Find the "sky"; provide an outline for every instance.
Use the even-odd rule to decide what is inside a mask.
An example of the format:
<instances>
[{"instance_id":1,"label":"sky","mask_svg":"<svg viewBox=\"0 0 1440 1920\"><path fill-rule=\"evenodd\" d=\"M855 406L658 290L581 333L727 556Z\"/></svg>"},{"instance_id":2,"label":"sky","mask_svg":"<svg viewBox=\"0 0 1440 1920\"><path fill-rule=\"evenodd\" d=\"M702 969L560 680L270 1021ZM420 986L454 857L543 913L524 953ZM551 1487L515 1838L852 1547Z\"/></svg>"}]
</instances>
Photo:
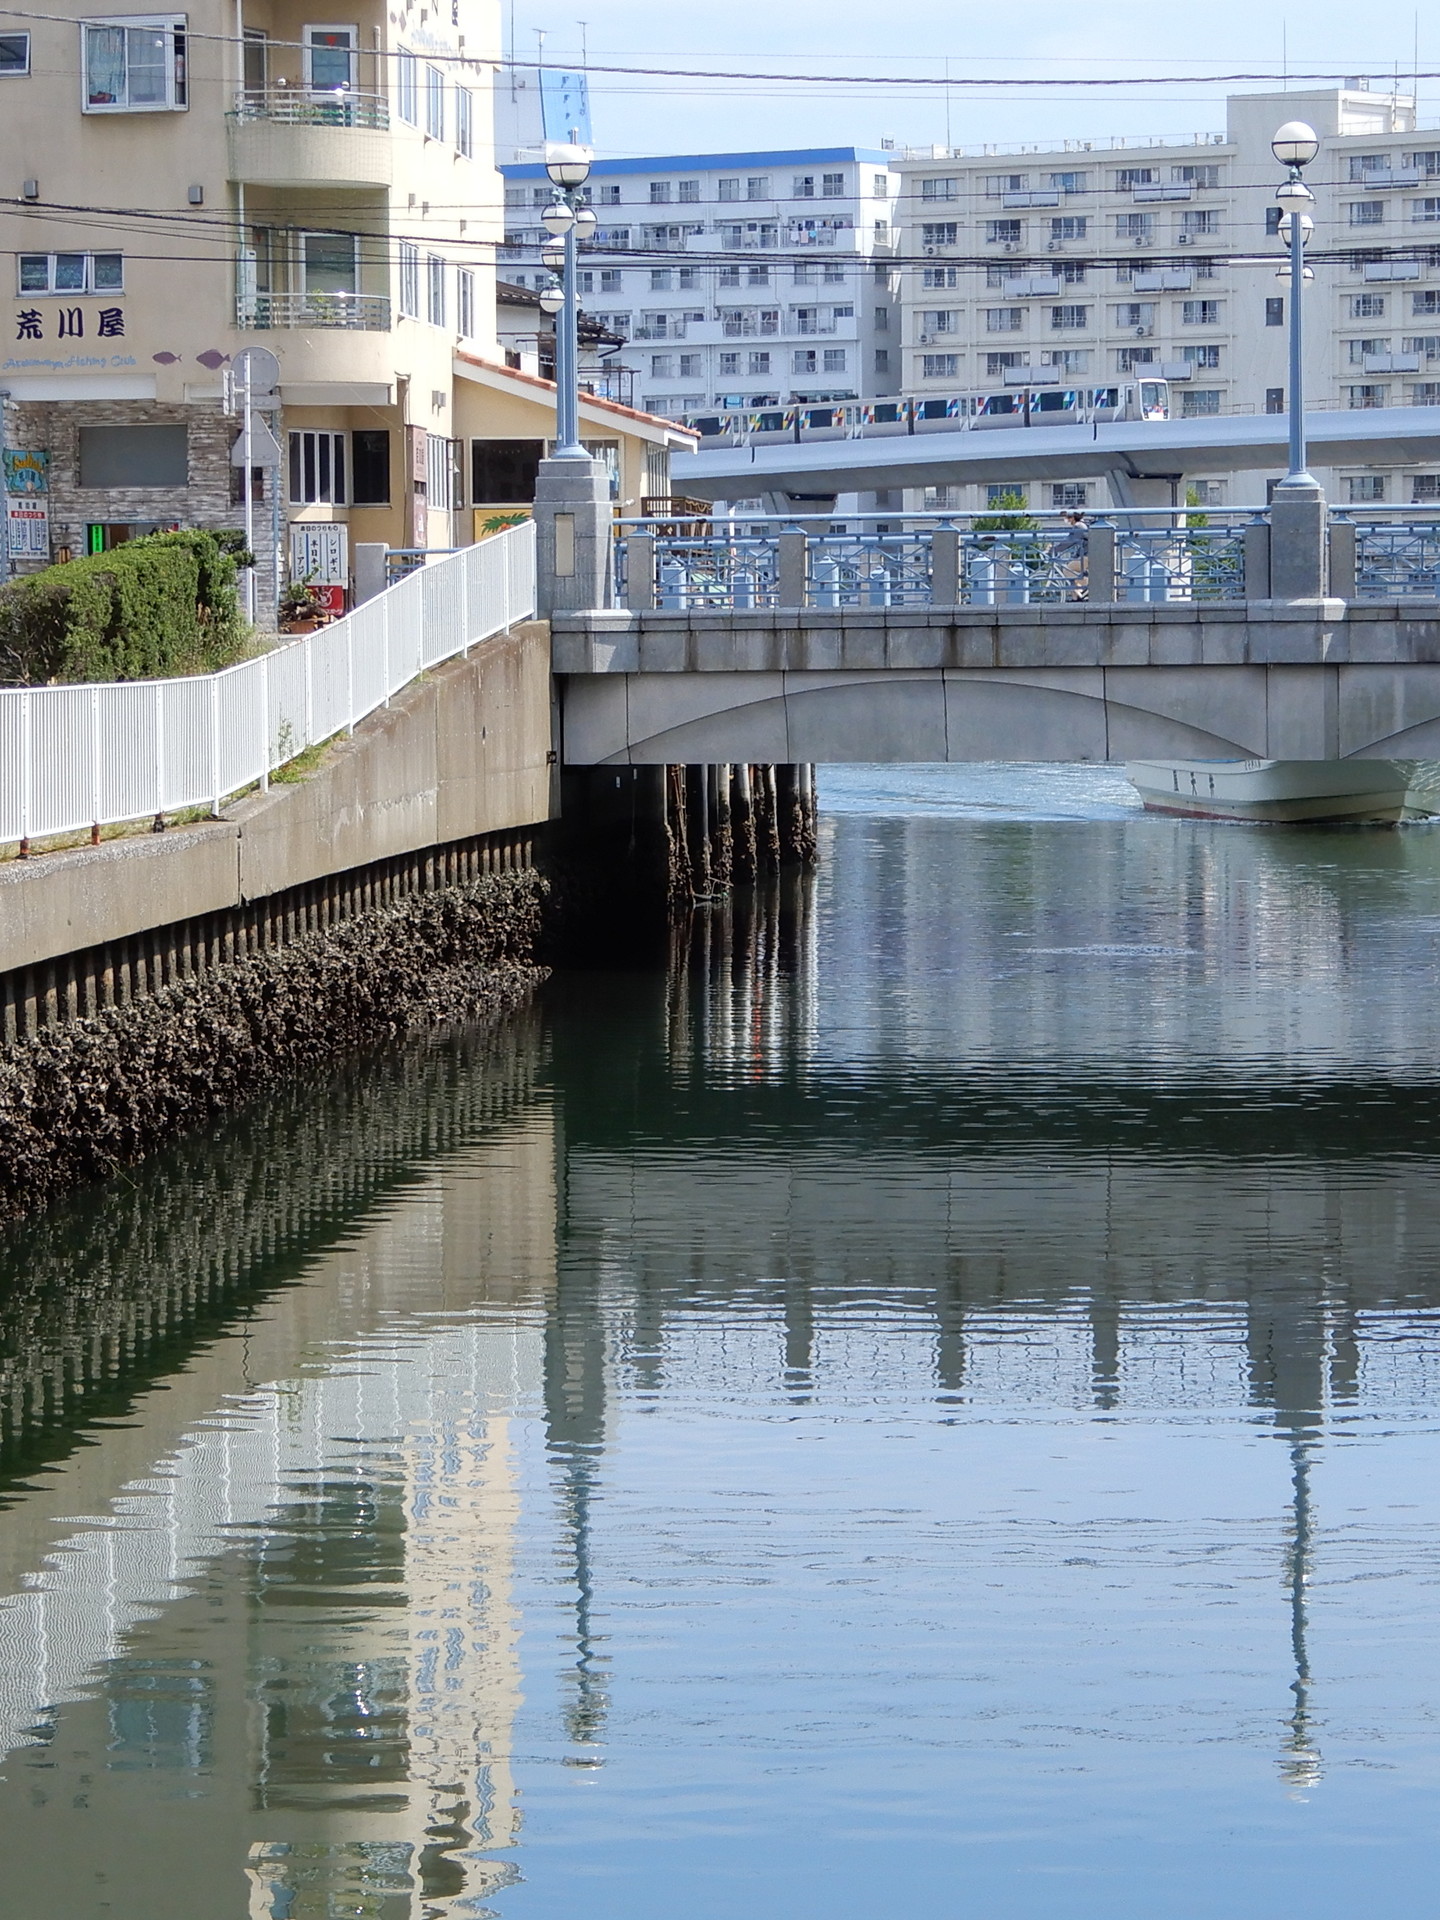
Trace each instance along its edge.
<instances>
[{"instance_id":1,"label":"sky","mask_svg":"<svg viewBox=\"0 0 1440 1920\"><path fill-rule=\"evenodd\" d=\"M1316 0L1288 10L1261 0L1210 0L1202 9L1157 4L1155 0L1028 0L1023 9L963 0L825 0L728 0L722 8L677 7L662 0L503 0L506 38L520 58L533 58L542 28L547 62L566 63L584 43L590 63L856 76L851 87L591 74L595 149L605 157L841 144L962 145L1157 135L1170 139L1223 129L1226 91L1271 91L1283 73L1370 74L1375 85L1415 66L1417 23L1419 67L1440 70L1440 11L1402 6L1372 12L1350 0ZM945 87L862 84L868 79L944 78L958 80L1025 79L1024 88ZM1175 84L1070 88L1044 84L1053 79L1137 79L1167 75ZM1440 78L1420 83L1421 122L1440 120ZM1273 77L1227 87L1199 77L1243 72Z\"/></svg>"}]
</instances>

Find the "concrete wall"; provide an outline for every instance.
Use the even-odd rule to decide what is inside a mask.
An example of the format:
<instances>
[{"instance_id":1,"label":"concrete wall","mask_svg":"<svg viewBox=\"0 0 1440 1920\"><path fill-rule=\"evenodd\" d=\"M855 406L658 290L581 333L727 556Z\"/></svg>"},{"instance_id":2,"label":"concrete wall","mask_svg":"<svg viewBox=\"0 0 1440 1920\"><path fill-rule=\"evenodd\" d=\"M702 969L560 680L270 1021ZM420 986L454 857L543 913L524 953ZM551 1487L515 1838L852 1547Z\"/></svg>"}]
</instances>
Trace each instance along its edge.
<instances>
[{"instance_id":1,"label":"concrete wall","mask_svg":"<svg viewBox=\"0 0 1440 1920\"><path fill-rule=\"evenodd\" d=\"M155 835L144 834L0 865L0 974L279 893L314 880L426 848L545 821L556 814L556 778L551 765L552 703L546 630L536 622L495 638L427 676L333 747L312 776L239 801L219 820Z\"/></svg>"},{"instance_id":2,"label":"concrete wall","mask_svg":"<svg viewBox=\"0 0 1440 1920\"><path fill-rule=\"evenodd\" d=\"M554 658L561 685L562 754L566 764L999 760L1115 760L1146 756L1311 758L1440 754L1440 619L1391 606L1352 606L1333 601L1296 607L1148 606L723 613L608 613L556 616Z\"/></svg>"}]
</instances>

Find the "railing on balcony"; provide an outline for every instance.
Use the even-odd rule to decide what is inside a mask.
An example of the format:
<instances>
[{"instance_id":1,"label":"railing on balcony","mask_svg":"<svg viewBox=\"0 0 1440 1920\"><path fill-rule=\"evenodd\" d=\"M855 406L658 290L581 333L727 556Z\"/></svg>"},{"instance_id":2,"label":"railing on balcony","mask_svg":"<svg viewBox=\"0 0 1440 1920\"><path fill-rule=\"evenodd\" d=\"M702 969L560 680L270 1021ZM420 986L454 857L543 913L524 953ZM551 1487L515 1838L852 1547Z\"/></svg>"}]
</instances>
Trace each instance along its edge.
<instances>
[{"instance_id":1,"label":"railing on balcony","mask_svg":"<svg viewBox=\"0 0 1440 1920\"><path fill-rule=\"evenodd\" d=\"M634 609L809 607L825 609L943 605L1010 606L1038 604L1235 602L1245 599L1247 550L1253 529L1266 538L1263 514L1220 516L1153 509L1121 511L1087 523L1080 516L1015 514L858 516L841 522L748 516L729 522L624 521L618 524L615 556L617 598Z\"/></svg>"},{"instance_id":2,"label":"railing on balcony","mask_svg":"<svg viewBox=\"0 0 1440 1920\"><path fill-rule=\"evenodd\" d=\"M298 87L246 91L239 95L232 117L239 122L262 120L292 125L350 127L386 131L390 124L388 104L384 96L347 89L316 91Z\"/></svg>"},{"instance_id":3,"label":"railing on balcony","mask_svg":"<svg viewBox=\"0 0 1440 1920\"><path fill-rule=\"evenodd\" d=\"M237 327L242 331L265 331L287 329L315 329L388 332L391 326L391 301L385 294L313 293L259 293L241 298L237 303Z\"/></svg>"}]
</instances>

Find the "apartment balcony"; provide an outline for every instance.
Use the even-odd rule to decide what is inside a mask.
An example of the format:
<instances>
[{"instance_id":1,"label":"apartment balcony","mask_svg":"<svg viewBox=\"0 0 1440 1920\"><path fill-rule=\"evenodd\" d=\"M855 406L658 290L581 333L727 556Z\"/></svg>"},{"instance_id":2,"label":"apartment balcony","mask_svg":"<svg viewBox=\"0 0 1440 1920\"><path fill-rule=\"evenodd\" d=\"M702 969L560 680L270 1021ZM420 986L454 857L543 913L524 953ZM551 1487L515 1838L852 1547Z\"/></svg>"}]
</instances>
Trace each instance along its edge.
<instances>
[{"instance_id":1,"label":"apartment balcony","mask_svg":"<svg viewBox=\"0 0 1440 1920\"><path fill-rule=\"evenodd\" d=\"M1369 260L1363 263L1363 276L1366 282L1405 281L1419 279L1421 270L1420 263L1417 259L1396 259Z\"/></svg>"},{"instance_id":2,"label":"apartment balcony","mask_svg":"<svg viewBox=\"0 0 1440 1920\"><path fill-rule=\"evenodd\" d=\"M628 337L638 342L671 341L682 341L687 338L688 324L685 320L671 320L660 322L652 322L635 328Z\"/></svg>"},{"instance_id":3,"label":"apartment balcony","mask_svg":"<svg viewBox=\"0 0 1440 1920\"><path fill-rule=\"evenodd\" d=\"M778 319L770 320L756 320L747 316L744 320L728 319L721 322L720 334L723 339L730 339L777 336L780 331Z\"/></svg>"},{"instance_id":4,"label":"apartment balcony","mask_svg":"<svg viewBox=\"0 0 1440 1920\"><path fill-rule=\"evenodd\" d=\"M1190 201L1193 197L1193 183L1184 182L1167 185L1137 185L1131 190L1134 202Z\"/></svg>"},{"instance_id":5,"label":"apartment balcony","mask_svg":"<svg viewBox=\"0 0 1440 1920\"><path fill-rule=\"evenodd\" d=\"M391 301L385 294L318 293L255 293L237 301L237 326L240 331L309 330L336 330L348 332L389 333L391 326Z\"/></svg>"},{"instance_id":6,"label":"apartment balcony","mask_svg":"<svg viewBox=\"0 0 1440 1920\"><path fill-rule=\"evenodd\" d=\"M1367 374L1418 373L1422 366L1422 356L1418 353L1385 353L1367 354L1363 356L1362 371Z\"/></svg>"},{"instance_id":7,"label":"apartment balcony","mask_svg":"<svg viewBox=\"0 0 1440 1920\"><path fill-rule=\"evenodd\" d=\"M1346 190L1361 190L1365 192L1398 188L1411 189L1434 183L1435 177L1415 169L1394 169L1363 175L1359 178L1353 178L1346 183Z\"/></svg>"},{"instance_id":8,"label":"apartment balcony","mask_svg":"<svg viewBox=\"0 0 1440 1920\"><path fill-rule=\"evenodd\" d=\"M1059 189L1040 189L1036 190L1006 190L1000 196L1002 205L1009 208L1056 207L1060 205L1062 196Z\"/></svg>"},{"instance_id":9,"label":"apartment balcony","mask_svg":"<svg viewBox=\"0 0 1440 1920\"><path fill-rule=\"evenodd\" d=\"M1131 284L1135 292L1188 291L1192 289L1194 282L1194 271L1190 268L1148 270L1136 270L1132 273Z\"/></svg>"},{"instance_id":10,"label":"apartment balcony","mask_svg":"<svg viewBox=\"0 0 1440 1920\"><path fill-rule=\"evenodd\" d=\"M297 87L243 95L238 109L226 115L230 180L256 187L390 187L393 177L393 155L387 104L382 97L346 91L315 95Z\"/></svg>"}]
</instances>

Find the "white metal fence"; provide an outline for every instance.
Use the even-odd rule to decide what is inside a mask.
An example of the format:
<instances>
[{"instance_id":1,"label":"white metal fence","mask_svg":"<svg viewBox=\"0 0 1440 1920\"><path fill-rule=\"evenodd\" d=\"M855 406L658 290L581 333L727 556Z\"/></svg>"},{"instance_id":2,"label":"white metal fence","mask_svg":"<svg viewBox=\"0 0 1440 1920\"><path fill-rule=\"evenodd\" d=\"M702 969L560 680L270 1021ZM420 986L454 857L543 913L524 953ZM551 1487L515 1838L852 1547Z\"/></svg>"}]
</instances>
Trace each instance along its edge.
<instances>
[{"instance_id":1,"label":"white metal fence","mask_svg":"<svg viewBox=\"0 0 1440 1920\"><path fill-rule=\"evenodd\" d=\"M353 726L424 670L532 615L536 606L534 526L529 521L425 566L330 626L217 674L180 679L0 690L0 842L25 841L207 805L217 810L225 798L258 781L308 747Z\"/></svg>"}]
</instances>

